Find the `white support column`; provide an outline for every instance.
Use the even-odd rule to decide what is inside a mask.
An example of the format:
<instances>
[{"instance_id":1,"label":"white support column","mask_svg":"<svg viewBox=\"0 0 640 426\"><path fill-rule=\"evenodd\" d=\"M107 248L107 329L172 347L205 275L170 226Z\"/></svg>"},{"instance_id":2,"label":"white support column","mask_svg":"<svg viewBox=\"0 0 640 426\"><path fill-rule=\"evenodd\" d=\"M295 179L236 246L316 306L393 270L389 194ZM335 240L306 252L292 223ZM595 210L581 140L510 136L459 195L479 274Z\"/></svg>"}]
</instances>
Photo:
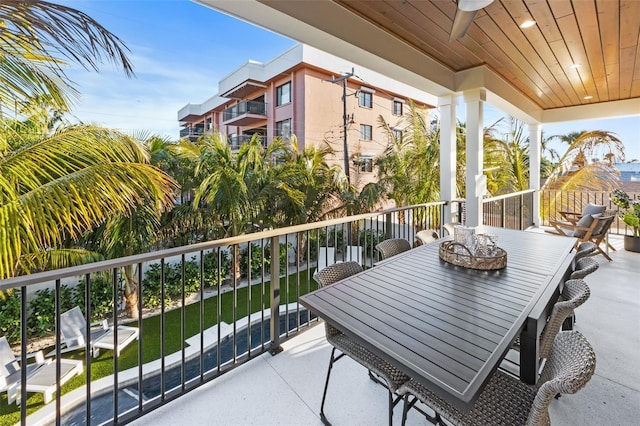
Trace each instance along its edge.
<instances>
[{"instance_id":1,"label":"white support column","mask_svg":"<svg viewBox=\"0 0 640 426\"><path fill-rule=\"evenodd\" d=\"M440 199L450 201L457 198L456 173L456 97L452 95L438 98L438 104L440 115ZM445 205L443 223L451 222L453 213L451 204ZM455 209L459 208L456 204Z\"/></svg>"},{"instance_id":2,"label":"white support column","mask_svg":"<svg viewBox=\"0 0 640 426\"><path fill-rule=\"evenodd\" d=\"M542 145L541 140L541 125L538 123L534 124L528 124L529 134L529 172L530 176L529 183L529 188L536 191L533 196L532 216L533 218L534 226L538 227L541 225L540 208L540 183L541 149Z\"/></svg>"},{"instance_id":3,"label":"white support column","mask_svg":"<svg viewBox=\"0 0 640 426\"><path fill-rule=\"evenodd\" d=\"M465 91L464 96L466 107L466 210L466 225L471 226L478 226L483 224L483 207L482 203L483 197L486 191L486 178L483 173L483 103L486 99L486 94L484 90L480 89L466 92Z\"/></svg>"}]
</instances>

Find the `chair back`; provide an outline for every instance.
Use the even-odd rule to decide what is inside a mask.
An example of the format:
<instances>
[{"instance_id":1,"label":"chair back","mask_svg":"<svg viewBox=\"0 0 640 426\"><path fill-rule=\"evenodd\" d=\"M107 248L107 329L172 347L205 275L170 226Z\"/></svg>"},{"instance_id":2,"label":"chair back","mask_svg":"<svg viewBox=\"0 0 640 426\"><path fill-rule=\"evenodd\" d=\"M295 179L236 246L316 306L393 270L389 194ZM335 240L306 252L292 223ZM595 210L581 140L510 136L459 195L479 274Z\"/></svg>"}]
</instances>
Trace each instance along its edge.
<instances>
[{"instance_id":1,"label":"chair back","mask_svg":"<svg viewBox=\"0 0 640 426\"><path fill-rule=\"evenodd\" d=\"M417 238L416 242L419 243L416 245L425 245L430 243L440 238L439 234L434 230L432 229L426 229L416 233L416 238Z\"/></svg>"},{"instance_id":2,"label":"chair back","mask_svg":"<svg viewBox=\"0 0 640 426\"><path fill-rule=\"evenodd\" d=\"M9 377L20 371L20 366L5 336L0 337L0 390L4 390L9 383Z\"/></svg>"},{"instance_id":3,"label":"chair back","mask_svg":"<svg viewBox=\"0 0 640 426\"><path fill-rule=\"evenodd\" d=\"M358 262L350 261L338 263L328 266L317 273L317 280L321 287L325 287L363 271L362 267ZM339 330L325 322L326 337L330 341L332 337L342 334Z\"/></svg>"},{"instance_id":4,"label":"chair back","mask_svg":"<svg viewBox=\"0 0 640 426\"><path fill-rule=\"evenodd\" d=\"M84 345L86 336L86 326L87 328L86 320L81 310L77 305L74 308L61 314L60 319L60 329L63 340L67 346L80 346Z\"/></svg>"},{"instance_id":5,"label":"chair back","mask_svg":"<svg viewBox=\"0 0 640 426\"><path fill-rule=\"evenodd\" d=\"M590 297L590 290L585 281L581 279L569 280L565 281L562 292L562 300L556 302L553 308L549 319L542 332L540 339L540 358L548 358L554 342L554 340L561 328L564 321L572 314L574 310L585 302Z\"/></svg>"},{"instance_id":6,"label":"chair back","mask_svg":"<svg viewBox=\"0 0 640 426\"><path fill-rule=\"evenodd\" d=\"M330 265L318 272L318 281L321 287L325 287L348 277L363 271L362 267L358 262L352 261L347 261Z\"/></svg>"},{"instance_id":7,"label":"chair back","mask_svg":"<svg viewBox=\"0 0 640 426\"><path fill-rule=\"evenodd\" d=\"M613 222L615 218L615 214L609 214L611 215L601 217L597 219L597 223L594 228L591 234L590 240L594 242L597 245L607 233Z\"/></svg>"},{"instance_id":8,"label":"chair back","mask_svg":"<svg viewBox=\"0 0 640 426\"><path fill-rule=\"evenodd\" d=\"M380 254L382 260L386 259L411 249L411 244L407 240L399 238L385 240L376 245L376 249Z\"/></svg>"},{"instance_id":9,"label":"chair back","mask_svg":"<svg viewBox=\"0 0 640 426\"><path fill-rule=\"evenodd\" d=\"M596 251L597 250L597 246L593 242L589 241L586 241L579 244L577 249L578 249L574 257L574 259L576 262L580 259Z\"/></svg>"},{"instance_id":10,"label":"chair back","mask_svg":"<svg viewBox=\"0 0 640 426\"><path fill-rule=\"evenodd\" d=\"M443 228L446 234L450 236L453 236L454 234L454 230L455 226L459 225L463 225L462 223L458 222L451 222L443 225Z\"/></svg>"},{"instance_id":11,"label":"chair back","mask_svg":"<svg viewBox=\"0 0 640 426\"><path fill-rule=\"evenodd\" d=\"M558 393L571 394L575 393L584 387L589 381L594 373L596 365L596 357L593 348L584 336L577 331L564 331L559 333L554 340L549 357L541 373L539 381L540 385L528 417L527 425L546 425L550 424L548 409L549 405Z\"/></svg>"},{"instance_id":12,"label":"chair back","mask_svg":"<svg viewBox=\"0 0 640 426\"><path fill-rule=\"evenodd\" d=\"M584 279L588 275L596 271L599 267L599 263L594 259L590 257L580 258L576 263L576 266L573 273L571 274L570 279Z\"/></svg>"}]
</instances>

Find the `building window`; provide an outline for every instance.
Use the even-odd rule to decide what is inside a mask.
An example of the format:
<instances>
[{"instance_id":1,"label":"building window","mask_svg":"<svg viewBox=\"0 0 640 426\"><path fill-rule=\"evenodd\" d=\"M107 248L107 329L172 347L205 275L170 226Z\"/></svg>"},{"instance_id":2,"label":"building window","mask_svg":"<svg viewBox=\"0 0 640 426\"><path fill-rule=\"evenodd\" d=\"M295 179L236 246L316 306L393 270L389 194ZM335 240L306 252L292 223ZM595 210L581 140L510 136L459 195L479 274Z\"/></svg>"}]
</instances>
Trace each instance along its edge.
<instances>
[{"instance_id":1,"label":"building window","mask_svg":"<svg viewBox=\"0 0 640 426\"><path fill-rule=\"evenodd\" d=\"M373 106L373 95L372 93L360 90L359 95L359 106L368 108L372 108Z\"/></svg>"},{"instance_id":2,"label":"building window","mask_svg":"<svg viewBox=\"0 0 640 426\"><path fill-rule=\"evenodd\" d=\"M393 100L393 114L396 115L401 116L403 113L403 103L400 101Z\"/></svg>"},{"instance_id":3,"label":"building window","mask_svg":"<svg viewBox=\"0 0 640 426\"><path fill-rule=\"evenodd\" d=\"M360 127L360 139L363 140L372 140L372 127L371 125L361 124Z\"/></svg>"},{"instance_id":4,"label":"building window","mask_svg":"<svg viewBox=\"0 0 640 426\"><path fill-rule=\"evenodd\" d=\"M276 107L291 102L291 82L288 82L276 88Z\"/></svg>"},{"instance_id":5,"label":"building window","mask_svg":"<svg viewBox=\"0 0 640 426\"><path fill-rule=\"evenodd\" d=\"M276 137L280 137L286 140L290 139L291 133L291 127L292 119L290 118L288 119L276 122L276 131L275 135Z\"/></svg>"},{"instance_id":6,"label":"building window","mask_svg":"<svg viewBox=\"0 0 640 426\"><path fill-rule=\"evenodd\" d=\"M393 129L393 135L396 141L401 143L403 138L403 131L399 129Z\"/></svg>"},{"instance_id":7,"label":"building window","mask_svg":"<svg viewBox=\"0 0 640 426\"><path fill-rule=\"evenodd\" d=\"M356 160L354 160L354 164L356 165L358 171L360 172L369 173L373 172L373 158L374 157L366 155L368 156L358 156Z\"/></svg>"}]
</instances>

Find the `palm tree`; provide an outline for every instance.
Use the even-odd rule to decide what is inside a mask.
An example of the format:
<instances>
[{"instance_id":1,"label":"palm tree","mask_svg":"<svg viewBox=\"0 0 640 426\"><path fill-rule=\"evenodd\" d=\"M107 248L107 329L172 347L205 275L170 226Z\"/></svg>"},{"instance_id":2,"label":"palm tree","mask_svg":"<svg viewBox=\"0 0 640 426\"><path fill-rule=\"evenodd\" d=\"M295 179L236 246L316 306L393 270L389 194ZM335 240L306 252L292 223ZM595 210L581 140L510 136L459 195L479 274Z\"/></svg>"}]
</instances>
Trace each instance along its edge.
<instances>
[{"instance_id":1,"label":"palm tree","mask_svg":"<svg viewBox=\"0 0 640 426\"><path fill-rule=\"evenodd\" d=\"M277 175L285 190L280 200L280 205L276 207L281 217L280 225L285 226L315 222L325 219L341 206L341 194L347 191L348 184L343 168L336 164L330 165L329 158L334 152L328 146L324 148L309 147L300 152L294 136L291 142L291 148L283 159L282 167L278 170Z\"/></svg>"},{"instance_id":2,"label":"palm tree","mask_svg":"<svg viewBox=\"0 0 640 426\"><path fill-rule=\"evenodd\" d=\"M383 155L376 159L376 165L379 170L379 182L387 191L387 196L399 206L435 201L439 199L439 129L429 126L426 122L423 110L411 103L407 113L403 118L404 130L401 140L395 137L392 126L384 120L382 116L378 117L379 126L385 130L389 137L389 143Z\"/></svg>"},{"instance_id":3,"label":"palm tree","mask_svg":"<svg viewBox=\"0 0 640 426\"><path fill-rule=\"evenodd\" d=\"M529 143L528 138L525 134L525 124L511 117L508 121L508 130L506 134L495 136L497 125L501 123L502 119L485 129L484 136L484 165L485 173L488 177L487 186L489 193L495 195L526 190L529 186Z\"/></svg>"},{"instance_id":4,"label":"palm tree","mask_svg":"<svg viewBox=\"0 0 640 426\"><path fill-rule=\"evenodd\" d=\"M273 159L286 148L276 140L264 149L260 135L254 135L249 142L242 145L237 153L232 151L225 135L217 132L205 135L195 143L185 142L181 144L182 153L189 158L197 159L195 173L201 184L196 188L193 205L195 209L204 208L209 214L210 220L223 231L221 237L228 237L258 230L264 226L265 211L272 211L277 199L276 193L280 193L282 189L273 172ZM231 255L236 277L240 277L240 254L232 246Z\"/></svg>"},{"instance_id":5,"label":"palm tree","mask_svg":"<svg viewBox=\"0 0 640 426\"><path fill-rule=\"evenodd\" d=\"M566 190L573 189L610 190L610 181L616 178L614 169L610 167L608 161L601 161L587 164L587 158L602 158L611 153L624 160L624 145L613 132L598 130L593 131L573 132L566 135L551 136L569 144L567 150L560 158L552 173L545 183L543 189L557 189Z\"/></svg>"},{"instance_id":6,"label":"palm tree","mask_svg":"<svg viewBox=\"0 0 640 426\"><path fill-rule=\"evenodd\" d=\"M27 142L10 127L0 128L0 139L6 142L0 151L0 244L4 248L0 253L0 279L39 270L79 264L87 260L87 252L61 249L68 240L77 240L87 232L117 214L128 215L140 206L149 206L159 213L171 206L177 185L168 175L148 163L148 155L139 143L130 137L115 131L94 126L80 125L76 126L63 126L33 142Z\"/></svg>"},{"instance_id":7,"label":"palm tree","mask_svg":"<svg viewBox=\"0 0 640 426\"><path fill-rule=\"evenodd\" d=\"M69 110L70 102L78 93L71 81L66 76L62 67L69 62L77 63L88 69L98 70L98 65L105 60L112 61L116 66L121 66L126 75L133 76L133 68L126 55L127 49L121 40L87 15L72 8L43 1L3 0L0 4L0 83L0 103L3 113L20 111L39 100L46 99L48 104L58 111L65 112Z\"/></svg>"}]
</instances>

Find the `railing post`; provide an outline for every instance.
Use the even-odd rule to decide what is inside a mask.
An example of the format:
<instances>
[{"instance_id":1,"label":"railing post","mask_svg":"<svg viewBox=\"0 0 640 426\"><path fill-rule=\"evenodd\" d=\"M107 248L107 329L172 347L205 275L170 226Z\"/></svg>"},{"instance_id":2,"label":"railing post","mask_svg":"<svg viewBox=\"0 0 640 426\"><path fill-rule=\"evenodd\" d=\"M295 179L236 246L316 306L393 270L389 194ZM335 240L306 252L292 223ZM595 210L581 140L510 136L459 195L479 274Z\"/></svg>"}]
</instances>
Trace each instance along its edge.
<instances>
[{"instance_id":1,"label":"railing post","mask_svg":"<svg viewBox=\"0 0 640 426\"><path fill-rule=\"evenodd\" d=\"M392 213L386 213L385 218L385 225L386 229L385 230L385 238L389 239L393 238L392 221Z\"/></svg>"},{"instance_id":2,"label":"railing post","mask_svg":"<svg viewBox=\"0 0 640 426\"><path fill-rule=\"evenodd\" d=\"M269 352L273 355L275 355L283 350L280 344L280 314L279 310L280 302L280 274L279 237L275 236L271 238L271 261L270 280L271 284L270 319L270 335L271 339Z\"/></svg>"}]
</instances>

